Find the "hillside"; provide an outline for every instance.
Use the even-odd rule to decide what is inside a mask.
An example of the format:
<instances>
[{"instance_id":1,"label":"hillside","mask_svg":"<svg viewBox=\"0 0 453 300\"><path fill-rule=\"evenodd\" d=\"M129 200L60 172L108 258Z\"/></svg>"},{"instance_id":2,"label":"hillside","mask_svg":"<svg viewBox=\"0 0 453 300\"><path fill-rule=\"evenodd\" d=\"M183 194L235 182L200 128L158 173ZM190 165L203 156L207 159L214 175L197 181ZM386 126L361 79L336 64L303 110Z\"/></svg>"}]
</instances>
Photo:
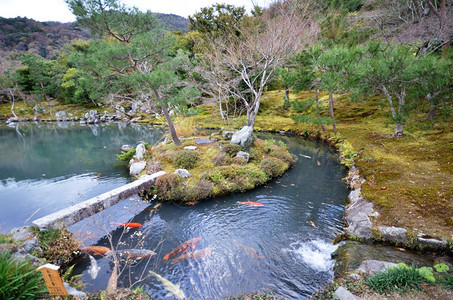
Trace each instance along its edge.
<instances>
[{"instance_id":1,"label":"hillside","mask_svg":"<svg viewBox=\"0 0 453 300\"><path fill-rule=\"evenodd\" d=\"M49 58L59 49L65 44L77 39L86 40L90 38L90 31L81 27L76 23L44 22L39 22L32 19L20 17L12 18L4 18L0 17L0 52L23 51L31 52L39 55L45 58ZM189 23L188 19L172 14L168 14L156 13L158 18L169 30L176 31L178 30L187 31Z\"/></svg>"}]
</instances>

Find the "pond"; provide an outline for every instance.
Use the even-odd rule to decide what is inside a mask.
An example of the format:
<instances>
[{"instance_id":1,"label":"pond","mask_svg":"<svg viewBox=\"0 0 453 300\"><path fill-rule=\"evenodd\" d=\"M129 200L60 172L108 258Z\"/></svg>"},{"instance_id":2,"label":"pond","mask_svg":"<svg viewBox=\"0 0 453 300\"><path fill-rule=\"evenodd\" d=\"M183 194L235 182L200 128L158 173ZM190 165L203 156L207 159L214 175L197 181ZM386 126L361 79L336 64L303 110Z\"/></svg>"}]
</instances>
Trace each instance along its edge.
<instances>
[{"instance_id":1,"label":"pond","mask_svg":"<svg viewBox=\"0 0 453 300\"><path fill-rule=\"evenodd\" d=\"M63 123L20 123L11 128L1 123L0 131L0 233L5 233L16 227L23 226L26 220L29 226L32 221L130 182L126 163L116 160L116 154L120 153L120 147L124 144L130 144L135 145L141 140L153 143L162 137L163 133L161 129L149 126L129 125L119 122L115 123L80 126L79 124L67 122Z\"/></svg>"},{"instance_id":2,"label":"pond","mask_svg":"<svg viewBox=\"0 0 453 300\"><path fill-rule=\"evenodd\" d=\"M159 279L149 274L151 270L180 287L187 299L222 299L247 293L272 291L286 299L304 299L333 279L333 261L329 255L337 248L330 243L343 227L342 216L348 191L342 181L348 171L339 164L337 155L330 147L297 137L288 137L275 134L260 134L261 138L271 138L285 142L292 153L299 157L296 166L280 177L252 191L205 201L193 206L165 203L156 211L150 210L157 202L145 203L135 196L70 227L75 236L81 239L85 246L97 245L118 249L144 249L156 251L156 255L121 264L118 287L141 287L154 299L173 299ZM21 138L14 128L0 128L2 136L8 137L7 143L3 137L0 145L2 152L0 167L2 178L1 195L8 194L8 201L2 196L1 225L3 229L19 226L39 208L32 220L130 181L125 165L119 165L115 157L121 144L136 144L138 140L154 143L163 135L161 131L148 127L111 124L98 127L98 135L94 135L91 128L75 125L63 130L56 124L34 125L20 126ZM81 274L87 291L105 290L113 267L111 256L93 256L100 270L95 277L91 271L93 264L86 254L76 263L75 274ZM194 238L200 238L199 242L186 253L208 249L205 258L174 261L182 252L165 261L164 256L184 242ZM114 222L140 222L144 227L133 229L119 228ZM262 207L239 204L246 201L261 202ZM3 158L7 152L10 158Z\"/></svg>"}]
</instances>

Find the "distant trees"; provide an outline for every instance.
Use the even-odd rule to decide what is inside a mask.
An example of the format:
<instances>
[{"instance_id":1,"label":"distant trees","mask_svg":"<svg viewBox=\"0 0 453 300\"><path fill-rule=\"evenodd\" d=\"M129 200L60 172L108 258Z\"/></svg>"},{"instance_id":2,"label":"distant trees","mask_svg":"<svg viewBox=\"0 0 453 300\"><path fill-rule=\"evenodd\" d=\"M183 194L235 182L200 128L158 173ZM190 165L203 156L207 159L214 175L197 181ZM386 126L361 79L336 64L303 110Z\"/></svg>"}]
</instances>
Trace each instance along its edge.
<instances>
[{"instance_id":1,"label":"distant trees","mask_svg":"<svg viewBox=\"0 0 453 300\"><path fill-rule=\"evenodd\" d=\"M192 98L196 95L196 90L190 87L184 79L184 73L190 66L190 61L186 53L175 50L175 38L163 30L155 16L150 12L142 12L135 8L129 8L115 0L67 0L67 2L80 23L88 27L102 39L93 44L94 48L90 54L97 58L87 63L103 64L102 72L109 71L101 77L109 77L116 82L105 81L118 89L112 98L116 103L129 99L138 100L148 105L161 109L167 121L172 139L177 146L181 144L178 138L168 110L170 105L177 105ZM90 71L95 71L92 67Z\"/></svg>"},{"instance_id":2,"label":"distant trees","mask_svg":"<svg viewBox=\"0 0 453 300\"><path fill-rule=\"evenodd\" d=\"M317 28L310 16L308 5L303 5L299 2L281 2L271 10L265 11L250 22L242 22L237 31L211 38L210 54L203 57L211 61L208 65L218 67L210 71L220 73L225 77L221 80L227 81L225 94L240 101L245 108L247 118L246 125L253 128L265 87L277 68L282 65L289 56L301 50L304 45L312 41L317 32Z\"/></svg>"}]
</instances>

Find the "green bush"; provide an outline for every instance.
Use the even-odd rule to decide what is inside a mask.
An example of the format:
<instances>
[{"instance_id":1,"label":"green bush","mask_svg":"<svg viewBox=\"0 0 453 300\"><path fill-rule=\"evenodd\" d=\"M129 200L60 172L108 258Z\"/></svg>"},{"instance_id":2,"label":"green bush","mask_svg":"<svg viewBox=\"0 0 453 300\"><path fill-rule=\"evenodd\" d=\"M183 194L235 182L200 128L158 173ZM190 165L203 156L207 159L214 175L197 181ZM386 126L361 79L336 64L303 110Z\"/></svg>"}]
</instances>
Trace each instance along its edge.
<instances>
[{"instance_id":1,"label":"green bush","mask_svg":"<svg viewBox=\"0 0 453 300\"><path fill-rule=\"evenodd\" d=\"M244 158L240 157L236 156L238 157L234 157L232 160L233 165L234 164L241 165L246 165L247 163L247 162Z\"/></svg>"},{"instance_id":2,"label":"green bush","mask_svg":"<svg viewBox=\"0 0 453 300\"><path fill-rule=\"evenodd\" d=\"M199 200L206 199L212 196L213 194L213 188L214 184L210 181L209 180L201 179L197 184L192 190L190 193L190 200Z\"/></svg>"},{"instance_id":3,"label":"green bush","mask_svg":"<svg viewBox=\"0 0 453 300\"><path fill-rule=\"evenodd\" d=\"M220 152L214 157L213 162L216 166L221 166L228 165L232 163L232 159L230 156L223 152Z\"/></svg>"},{"instance_id":4,"label":"green bush","mask_svg":"<svg viewBox=\"0 0 453 300\"><path fill-rule=\"evenodd\" d=\"M242 150L242 147L240 145L236 144L224 144L222 147L222 151L224 152L231 157L232 157L236 156L237 153Z\"/></svg>"},{"instance_id":5,"label":"green bush","mask_svg":"<svg viewBox=\"0 0 453 300\"><path fill-rule=\"evenodd\" d=\"M48 261L58 265L64 266L68 264L73 261L76 257L80 255L79 246L80 248L80 243L72 238L72 235L67 228L61 229L52 229L44 231L40 231L37 227L33 227L33 231L40 241L40 245L43 250L43 255Z\"/></svg>"},{"instance_id":6,"label":"green bush","mask_svg":"<svg viewBox=\"0 0 453 300\"><path fill-rule=\"evenodd\" d=\"M270 177L277 177L282 175L285 171L285 164L279 159L272 157L268 158L266 158L261 161L260 166L263 171Z\"/></svg>"},{"instance_id":7,"label":"green bush","mask_svg":"<svg viewBox=\"0 0 453 300\"><path fill-rule=\"evenodd\" d=\"M117 159L124 161L130 161L135 154L136 153L136 149L134 148L127 151L122 151L122 153L117 155Z\"/></svg>"},{"instance_id":8,"label":"green bush","mask_svg":"<svg viewBox=\"0 0 453 300\"><path fill-rule=\"evenodd\" d=\"M0 299L38 299L42 298L43 294L47 292L44 281L40 272L35 270L35 269L28 261L16 262L9 251L5 251L0 254Z\"/></svg>"},{"instance_id":9,"label":"green bush","mask_svg":"<svg viewBox=\"0 0 453 300\"><path fill-rule=\"evenodd\" d=\"M199 160L199 156L198 152L191 150L183 150L175 153L174 160L175 167L187 169L191 169L195 167Z\"/></svg>"},{"instance_id":10,"label":"green bush","mask_svg":"<svg viewBox=\"0 0 453 300\"><path fill-rule=\"evenodd\" d=\"M388 293L393 290L395 290L400 293L406 292L412 288L417 289L421 289L420 283L425 282L425 278L423 276L415 266L408 267L402 264L397 267L389 267L386 271L379 272L368 278L365 282L370 288L380 293Z\"/></svg>"},{"instance_id":11,"label":"green bush","mask_svg":"<svg viewBox=\"0 0 453 300\"><path fill-rule=\"evenodd\" d=\"M282 150L273 150L269 155L269 156L280 159L281 161L285 162L291 166L292 167L294 166L298 159L297 156L294 155L286 151Z\"/></svg>"},{"instance_id":12,"label":"green bush","mask_svg":"<svg viewBox=\"0 0 453 300\"><path fill-rule=\"evenodd\" d=\"M446 274L443 278L441 282L442 282L443 286L444 286L449 289L452 290L453 290L453 274Z\"/></svg>"},{"instance_id":13,"label":"green bush","mask_svg":"<svg viewBox=\"0 0 453 300\"><path fill-rule=\"evenodd\" d=\"M156 179L155 187L154 191L157 196L159 200L163 201L178 200L184 200L185 194L185 188L183 183L183 179L178 175L174 173L167 173L160 176Z\"/></svg>"}]
</instances>

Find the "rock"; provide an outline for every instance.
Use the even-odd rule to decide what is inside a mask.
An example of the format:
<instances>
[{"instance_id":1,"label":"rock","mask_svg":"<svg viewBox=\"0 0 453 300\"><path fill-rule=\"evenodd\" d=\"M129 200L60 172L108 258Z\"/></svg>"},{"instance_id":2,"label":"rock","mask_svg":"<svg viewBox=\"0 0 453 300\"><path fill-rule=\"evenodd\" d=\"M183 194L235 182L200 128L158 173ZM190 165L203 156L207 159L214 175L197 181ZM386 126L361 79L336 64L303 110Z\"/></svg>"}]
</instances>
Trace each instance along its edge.
<instances>
[{"instance_id":1,"label":"rock","mask_svg":"<svg viewBox=\"0 0 453 300\"><path fill-rule=\"evenodd\" d=\"M182 149L187 150L195 150L198 148L195 146L186 146Z\"/></svg>"},{"instance_id":2,"label":"rock","mask_svg":"<svg viewBox=\"0 0 453 300\"><path fill-rule=\"evenodd\" d=\"M364 260L360 265L357 270L357 271L370 275L374 274L376 272L387 270L386 269L391 266L396 268L397 264L395 263L385 261L375 260Z\"/></svg>"},{"instance_id":3,"label":"rock","mask_svg":"<svg viewBox=\"0 0 453 300\"><path fill-rule=\"evenodd\" d=\"M134 156L137 160L142 160L145 152L146 152L146 149L143 143L140 143L136 148L136 152Z\"/></svg>"},{"instance_id":4,"label":"rock","mask_svg":"<svg viewBox=\"0 0 453 300\"><path fill-rule=\"evenodd\" d=\"M17 250L18 249L14 246L15 245L9 244L3 243L5 244L0 244L0 253L5 252L3 251L7 251L16 252Z\"/></svg>"},{"instance_id":5,"label":"rock","mask_svg":"<svg viewBox=\"0 0 453 300\"><path fill-rule=\"evenodd\" d=\"M348 198L351 203L354 203L362 199L361 194L361 188L359 188L354 190L353 190L349 193Z\"/></svg>"},{"instance_id":6,"label":"rock","mask_svg":"<svg viewBox=\"0 0 453 300\"><path fill-rule=\"evenodd\" d=\"M213 141L211 139L207 138L197 138L193 141L198 145L211 144Z\"/></svg>"},{"instance_id":7,"label":"rock","mask_svg":"<svg viewBox=\"0 0 453 300\"><path fill-rule=\"evenodd\" d=\"M240 157L242 158L248 163L250 155L249 154L249 153L243 151L239 151L236 155L236 157Z\"/></svg>"},{"instance_id":8,"label":"rock","mask_svg":"<svg viewBox=\"0 0 453 300\"><path fill-rule=\"evenodd\" d=\"M236 131L231 131L225 130L224 132L223 130L221 134L223 138L225 138L230 139L233 135L235 132Z\"/></svg>"},{"instance_id":9,"label":"rock","mask_svg":"<svg viewBox=\"0 0 453 300\"><path fill-rule=\"evenodd\" d=\"M10 232L11 235L12 233L12 240L16 241L28 239L31 235L31 231L29 226L24 226L26 227L21 227L12 229Z\"/></svg>"},{"instance_id":10,"label":"rock","mask_svg":"<svg viewBox=\"0 0 453 300\"><path fill-rule=\"evenodd\" d=\"M40 259L35 256L32 255L27 253L17 252L13 254L13 258L18 262L28 261L36 268L42 265L43 263Z\"/></svg>"},{"instance_id":11,"label":"rock","mask_svg":"<svg viewBox=\"0 0 453 300\"><path fill-rule=\"evenodd\" d=\"M142 161L141 161L133 163L130 167L130 172L129 172L131 176L136 176L140 174L145 168L146 166L146 162Z\"/></svg>"},{"instance_id":12,"label":"rock","mask_svg":"<svg viewBox=\"0 0 453 300\"><path fill-rule=\"evenodd\" d=\"M33 119L34 122L38 122L39 120L38 116L34 116Z\"/></svg>"},{"instance_id":13,"label":"rock","mask_svg":"<svg viewBox=\"0 0 453 300\"><path fill-rule=\"evenodd\" d=\"M393 242L397 243L402 244L407 242L407 238L406 235L407 231L406 229L392 226L390 227L385 226L382 226L378 227L382 235L382 240L385 241Z\"/></svg>"},{"instance_id":14,"label":"rock","mask_svg":"<svg viewBox=\"0 0 453 300\"><path fill-rule=\"evenodd\" d=\"M67 115L65 111L58 111L55 115L55 116L58 122L59 121L65 121L63 122L67 121Z\"/></svg>"},{"instance_id":15,"label":"rock","mask_svg":"<svg viewBox=\"0 0 453 300\"><path fill-rule=\"evenodd\" d=\"M126 152L135 148L131 145L125 144L126 145L122 145L120 149L122 151L126 151Z\"/></svg>"},{"instance_id":16,"label":"rock","mask_svg":"<svg viewBox=\"0 0 453 300\"><path fill-rule=\"evenodd\" d=\"M186 178L191 176L191 175L189 171L185 169L178 169L173 173L177 174L183 178Z\"/></svg>"},{"instance_id":17,"label":"rock","mask_svg":"<svg viewBox=\"0 0 453 300\"><path fill-rule=\"evenodd\" d=\"M365 213L361 212L360 212L350 217L349 226L347 229L348 232L360 238L369 239L371 238L371 234L372 224L369 218Z\"/></svg>"},{"instance_id":18,"label":"rock","mask_svg":"<svg viewBox=\"0 0 453 300\"><path fill-rule=\"evenodd\" d=\"M361 298L354 295L343 287L342 286L338 287L334 294L341 300L352 300L361 299Z\"/></svg>"},{"instance_id":19,"label":"rock","mask_svg":"<svg viewBox=\"0 0 453 300\"><path fill-rule=\"evenodd\" d=\"M20 246L20 250L21 252L30 253L31 251L38 252L40 252L39 253L43 251L40 246L38 238L34 237L34 238L27 240Z\"/></svg>"},{"instance_id":20,"label":"rock","mask_svg":"<svg viewBox=\"0 0 453 300\"><path fill-rule=\"evenodd\" d=\"M234 144L238 144L245 149L249 149L253 143L253 128L250 126L244 126L242 129L234 133L231 139L231 143Z\"/></svg>"},{"instance_id":21,"label":"rock","mask_svg":"<svg viewBox=\"0 0 453 300\"><path fill-rule=\"evenodd\" d=\"M442 250L447 248L448 247L448 243L445 239L441 238L438 238L421 233L420 232L417 236L418 240L418 243L430 249L435 250L437 249Z\"/></svg>"},{"instance_id":22,"label":"rock","mask_svg":"<svg viewBox=\"0 0 453 300\"><path fill-rule=\"evenodd\" d=\"M19 119L16 117L13 117L9 118L6 122L6 124L15 123L19 122Z\"/></svg>"},{"instance_id":23,"label":"rock","mask_svg":"<svg viewBox=\"0 0 453 300\"><path fill-rule=\"evenodd\" d=\"M63 282L64 285L68 294L73 296L74 298L85 299L87 298L87 294L84 292L78 290L71 286L66 282Z\"/></svg>"}]
</instances>

